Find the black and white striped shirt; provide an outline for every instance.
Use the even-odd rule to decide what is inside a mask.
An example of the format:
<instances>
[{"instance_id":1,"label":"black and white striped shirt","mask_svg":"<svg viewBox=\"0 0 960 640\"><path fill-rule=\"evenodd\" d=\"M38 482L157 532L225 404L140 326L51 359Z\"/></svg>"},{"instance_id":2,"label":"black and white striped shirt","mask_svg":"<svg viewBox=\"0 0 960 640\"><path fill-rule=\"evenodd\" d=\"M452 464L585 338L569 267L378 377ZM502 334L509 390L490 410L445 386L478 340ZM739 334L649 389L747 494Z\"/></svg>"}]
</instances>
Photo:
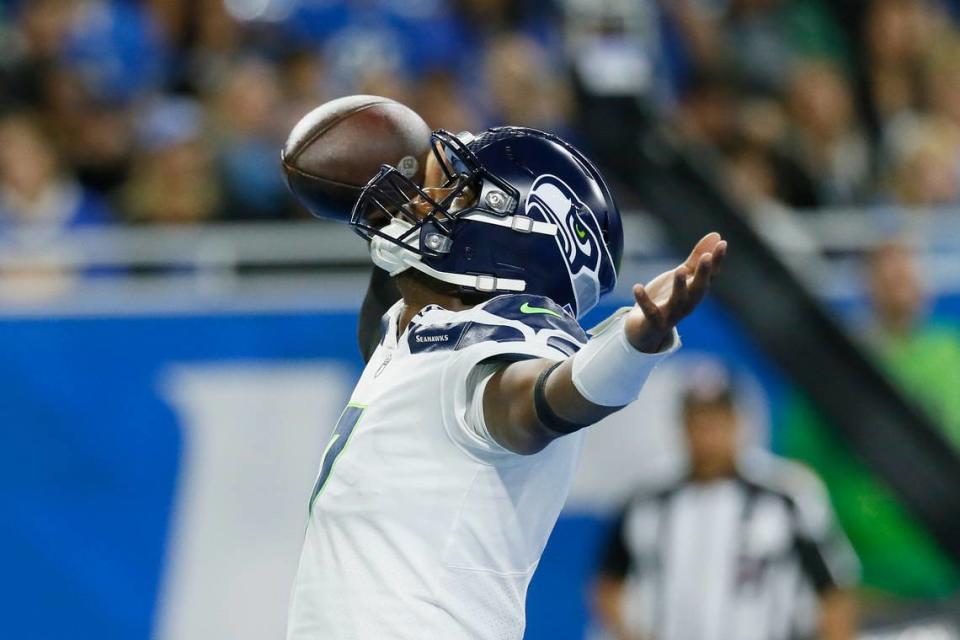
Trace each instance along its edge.
<instances>
[{"instance_id":1,"label":"black and white striped shirt","mask_svg":"<svg viewBox=\"0 0 960 640\"><path fill-rule=\"evenodd\" d=\"M709 483L698 483L686 478L662 488L636 496L627 506L605 550L601 570L604 575L626 581L624 610L628 627L657 640L783 640L813 636L816 626L816 595L834 587L854 586L858 578L859 564L846 538L836 524L824 489L817 477L799 465L767 454L755 453L741 460L736 476Z\"/></svg>"}]
</instances>

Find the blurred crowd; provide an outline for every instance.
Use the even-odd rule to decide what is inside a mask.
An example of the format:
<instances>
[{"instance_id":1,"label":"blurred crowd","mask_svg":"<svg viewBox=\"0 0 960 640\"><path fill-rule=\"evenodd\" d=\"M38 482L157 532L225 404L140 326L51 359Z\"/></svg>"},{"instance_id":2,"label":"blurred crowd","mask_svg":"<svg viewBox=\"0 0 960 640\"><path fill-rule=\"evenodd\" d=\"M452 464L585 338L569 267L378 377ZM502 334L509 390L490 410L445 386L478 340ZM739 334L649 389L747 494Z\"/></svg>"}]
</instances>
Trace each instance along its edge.
<instances>
[{"instance_id":1,"label":"blurred crowd","mask_svg":"<svg viewBox=\"0 0 960 640\"><path fill-rule=\"evenodd\" d=\"M794 209L808 216L823 208L900 206L917 209L960 204L960 0L302 0L10 0L0 3L0 233L21 232L24 247L39 247L57 232L89 224L189 224L215 221L284 220L306 215L289 196L279 168L279 149L293 124L314 107L331 98L358 92L392 97L416 109L433 128L475 131L501 123L538 127L586 144L581 108L593 97L628 98L706 165L760 228L786 227L792 242L802 242L803 228L783 214ZM814 467L827 481L841 522L862 558L865 584L889 594L913 598L945 597L960 590L960 574L884 489L803 402L787 416L786 450ZM911 251L894 245L881 247L866 261L876 320L867 333L873 350L901 384L941 423L951 442L960 443L960 342L955 331L927 325L921 278Z\"/></svg>"},{"instance_id":2,"label":"blurred crowd","mask_svg":"<svg viewBox=\"0 0 960 640\"><path fill-rule=\"evenodd\" d=\"M293 123L318 103L344 94L367 93L389 96L411 105L434 127L472 131L503 122L553 130L577 140L577 98L587 95L631 96L720 171L733 196L757 216L785 209L892 203L914 206L950 205L960 200L960 34L954 21L958 3L947 0L865 0L838 4L821 0L680 0L639 2L578 0L135 0L13 0L0 9L0 229L31 223L57 228L100 223L188 223L215 220L281 219L302 215L288 195L278 168L278 149Z\"/></svg>"}]
</instances>

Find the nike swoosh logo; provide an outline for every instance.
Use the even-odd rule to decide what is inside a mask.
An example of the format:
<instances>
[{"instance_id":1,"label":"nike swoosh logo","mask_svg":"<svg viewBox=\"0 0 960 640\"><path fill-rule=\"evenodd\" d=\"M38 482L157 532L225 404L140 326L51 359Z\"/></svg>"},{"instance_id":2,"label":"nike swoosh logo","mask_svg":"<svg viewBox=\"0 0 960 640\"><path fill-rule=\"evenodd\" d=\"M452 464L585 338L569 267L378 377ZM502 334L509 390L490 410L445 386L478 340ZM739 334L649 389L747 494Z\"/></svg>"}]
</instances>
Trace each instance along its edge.
<instances>
[{"instance_id":1,"label":"nike swoosh logo","mask_svg":"<svg viewBox=\"0 0 960 640\"><path fill-rule=\"evenodd\" d=\"M555 316L559 318L563 318L560 314L550 309L532 306L525 302L521 305L520 310L521 312L527 314L546 314Z\"/></svg>"}]
</instances>

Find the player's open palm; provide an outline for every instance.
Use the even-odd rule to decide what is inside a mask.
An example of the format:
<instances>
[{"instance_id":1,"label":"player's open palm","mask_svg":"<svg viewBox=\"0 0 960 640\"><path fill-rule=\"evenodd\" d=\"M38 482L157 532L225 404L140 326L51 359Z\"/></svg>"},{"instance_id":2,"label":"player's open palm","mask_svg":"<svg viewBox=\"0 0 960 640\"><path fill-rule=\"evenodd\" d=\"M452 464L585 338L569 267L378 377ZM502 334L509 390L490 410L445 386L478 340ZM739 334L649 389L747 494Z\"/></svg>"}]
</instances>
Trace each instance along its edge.
<instances>
[{"instance_id":1,"label":"player's open palm","mask_svg":"<svg viewBox=\"0 0 960 640\"><path fill-rule=\"evenodd\" d=\"M637 306L627 315L625 327L627 338L633 346L643 351L657 351L680 320L690 314L703 299L710 285L712 277L716 274L721 266L727 250L727 244L718 233L712 232L700 239L685 261L675 268L662 273L645 285L635 284L633 290Z\"/></svg>"}]
</instances>

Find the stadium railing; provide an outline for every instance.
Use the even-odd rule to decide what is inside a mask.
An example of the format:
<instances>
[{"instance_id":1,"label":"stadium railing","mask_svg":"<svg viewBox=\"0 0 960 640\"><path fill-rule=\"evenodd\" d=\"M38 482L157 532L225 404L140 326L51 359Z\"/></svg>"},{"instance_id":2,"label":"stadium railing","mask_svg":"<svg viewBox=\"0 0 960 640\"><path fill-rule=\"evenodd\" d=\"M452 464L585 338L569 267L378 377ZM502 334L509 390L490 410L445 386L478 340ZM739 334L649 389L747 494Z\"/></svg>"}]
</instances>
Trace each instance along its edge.
<instances>
[{"instance_id":1,"label":"stadium railing","mask_svg":"<svg viewBox=\"0 0 960 640\"><path fill-rule=\"evenodd\" d=\"M155 305L159 299L197 302L260 297L265 303L301 292L323 291L325 300L349 306L359 303L369 265L364 243L345 226L327 222L306 220L274 223L222 223L188 226L93 227L62 232L41 228L28 228L0 236L0 302L6 312L41 307L86 307L115 303ZM862 210L846 209L790 214L792 228L802 230L805 238L793 248L781 249L790 264L819 296L827 298L848 297L862 291L862 253L893 237L902 237L918 245L932 294L960 292L960 210L910 211L895 209ZM626 247L621 280L623 298L629 296L629 283L646 278L676 260L667 247L662 223L637 211L625 214Z\"/></svg>"}]
</instances>

